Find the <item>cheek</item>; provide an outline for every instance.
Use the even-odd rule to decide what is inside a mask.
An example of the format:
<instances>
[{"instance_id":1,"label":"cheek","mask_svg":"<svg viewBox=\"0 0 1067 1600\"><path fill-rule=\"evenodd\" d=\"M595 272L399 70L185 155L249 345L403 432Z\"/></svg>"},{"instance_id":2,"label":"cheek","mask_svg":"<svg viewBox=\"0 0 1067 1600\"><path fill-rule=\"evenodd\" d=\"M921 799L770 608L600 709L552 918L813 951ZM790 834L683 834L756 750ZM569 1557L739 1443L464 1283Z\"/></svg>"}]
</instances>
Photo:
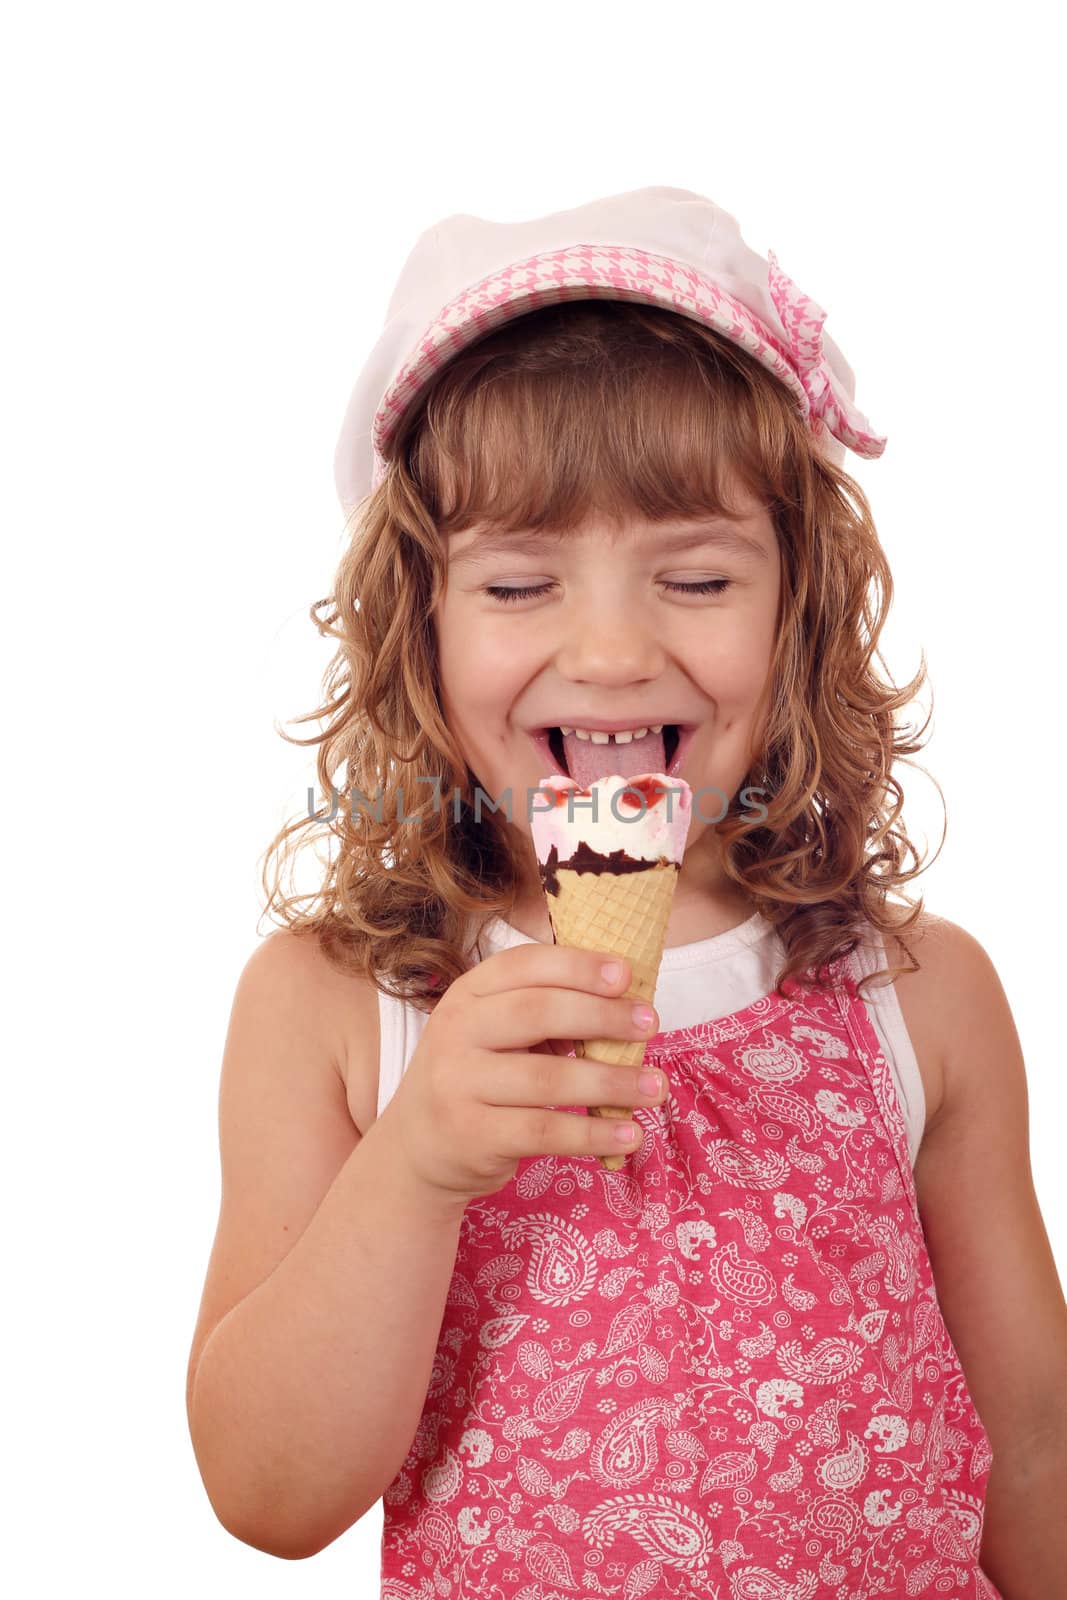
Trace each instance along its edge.
<instances>
[{"instance_id":1,"label":"cheek","mask_svg":"<svg viewBox=\"0 0 1067 1600\"><path fill-rule=\"evenodd\" d=\"M755 702L763 688L770 667L771 653L770 645L755 637L753 631L743 625L719 631L712 647L703 652L700 664L701 686L710 698L724 708L740 712Z\"/></svg>"},{"instance_id":2,"label":"cheek","mask_svg":"<svg viewBox=\"0 0 1067 1600\"><path fill-rule=\"evenodd\" d=\"M713 619L714 627L709 630L704 655L709 680L720 685L722 694L742 704L758 697L771 667L777 634L778 587L778 582L756 585L739 597L737 604L722 611Z\"/></svg>"},{"instance_id":3,"label":"cheek","mask_svg":"<svg viewBox=\"0 0 1067 1600\"><path fill-rule=\"evenodd\" d=\"M461 725L473 731L484 726L484 718L499 712L523 681L522 664L513 629L509 635L494 618L477 614L468 607L449 607L446 601L435 621L438 652L440 685L444 703L450 714L450 725Z\"/></svg>"}]
</instances>

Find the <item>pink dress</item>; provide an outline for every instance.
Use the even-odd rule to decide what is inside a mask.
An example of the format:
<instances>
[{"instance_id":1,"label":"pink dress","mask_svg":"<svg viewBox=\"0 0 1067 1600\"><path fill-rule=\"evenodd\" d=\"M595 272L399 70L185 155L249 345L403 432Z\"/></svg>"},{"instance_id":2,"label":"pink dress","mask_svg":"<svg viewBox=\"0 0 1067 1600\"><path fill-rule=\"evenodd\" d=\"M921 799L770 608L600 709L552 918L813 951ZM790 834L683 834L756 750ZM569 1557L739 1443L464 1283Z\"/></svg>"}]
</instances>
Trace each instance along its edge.
<instances>
[{"instance_id":1,"label":"pink dress","mask_svg":"<svg viewBox=\"0 0 1067 1600\"><path fill-rule=\"evenodd\" d=\"M1002 1600L978 1562L992 1452L938 1305L897 1097L869 1015L844 959L833 963L833 994L793 982L729 1016L653 1036L645 1060L666 1070L671 1092L662 1107L637 1110L645 1142L617 1173L590 1157L525 1159L502 1191L467 1205L424 1412L406 1462L384 1494L381 1600L566 1600L596 1594L628 1600L858 1600L874 1596Z\"/></svg>"}]
</instances>

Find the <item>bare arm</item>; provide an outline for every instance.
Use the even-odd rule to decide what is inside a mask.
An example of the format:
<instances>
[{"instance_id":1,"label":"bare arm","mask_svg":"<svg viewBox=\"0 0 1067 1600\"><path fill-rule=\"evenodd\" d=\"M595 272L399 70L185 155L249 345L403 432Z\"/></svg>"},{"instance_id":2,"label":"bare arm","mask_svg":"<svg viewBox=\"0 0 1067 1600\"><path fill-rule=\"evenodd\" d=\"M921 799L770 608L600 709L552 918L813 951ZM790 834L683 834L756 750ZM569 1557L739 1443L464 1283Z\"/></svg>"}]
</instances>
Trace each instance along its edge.
<instances>
[{"instance_id":1,"label":"bare arm","mask_svg":"<svg viewBox=\"0 0 1067 1600\"><path fill-rule=\"evenodd\" d=\"M219 1100L221 1209L188 1364L186 1395L192 1445L212 1508L233 1536L275 1555L296 1559L324 1547L372 1505L404 1460L424 1401L462 1217L462 1202L418 1182L410 1163L393 1157L388 1134L392 1106L362 1139L348 1108L344 1078L368 1073L378 1057L378 997L372 985L332 969L313 940L279 930L257 946L238 981L223 1055Z\"/></svg>"},{"instance_id":2,"label":"bare arm","mask_svg":"<svg viewBox=\"0 0 1067 1600\"><path fill-rule=\"evenodd\" d=\"M422 1187L392 1146L385 1113L352 1151L302 1236L274 1272L223 1319L203 1347L192 1392L190 1419L197 1459L216 1512L230 1532L252 1546L291 1560L315 1554L357 1521L377 1500L404 1463L422 1414L457 1248L463 1206L443 1203Z\"/></svg>"},{"instance_id":3,"label":"bare arm","mask_svg":"<svg viewBox=\"0 0 1067 1600\"><path fill-rule=\"evenodd\" d=\"M339 1057L361 1072L376 1051L377 992L331 973L307 941L274 936L252 957L238 987L223 1063L219 1110L223 1177L220 1221L189 1364L186 1398L195 1453L212 1506L223 1525L244 1543L293 1560L316 1553L359 1519L396 1476L413 1442L427 1393L466 1204L510 1181L524 1155L604 1155L618 1152L617 1121L556 1110L555 1106L658 1104L667 1091L642 1091L636 1067L562 1057L557 1046L569 1039L645 1037L656 1023L635 1023L630 999L606 995L628 984L627 969L604 980L599 953L539 944L498 952L453 985L428 1025L397 1094L361 1139L347 1108Z\"/></svg>"},{"instance_id":4,"label":"bare arm","mask_svg":"<svg viewBox=\"0 0 1067 1600\"><path fill-rule=\"evenodd\" d=\"M1008 1000L993 963L977 939L942 918L937 939L923 946L939 1005L944 1081L943 1105L923 1139L915 1169L916 1188L941 1309L993 1452L981 1549L981 1566L1007 1600L1035 1600L1056 1593L1067 1559L1066 1523L1061 1513L1067 1475L1067 1308L1033 1182L1029 1144L1029 1101L1024 1058Z\"/></svg>"}]
</instances>

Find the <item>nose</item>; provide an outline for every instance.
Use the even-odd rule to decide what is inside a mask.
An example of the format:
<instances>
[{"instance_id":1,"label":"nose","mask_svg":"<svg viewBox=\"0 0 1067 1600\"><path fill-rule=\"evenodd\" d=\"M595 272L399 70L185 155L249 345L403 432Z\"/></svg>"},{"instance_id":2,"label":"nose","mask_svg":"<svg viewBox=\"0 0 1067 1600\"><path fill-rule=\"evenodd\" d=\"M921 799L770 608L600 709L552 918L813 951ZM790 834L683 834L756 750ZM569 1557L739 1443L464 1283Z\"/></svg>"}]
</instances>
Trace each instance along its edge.
<instances>
[{"instance_id":1,"label":"nose","mask_svg":"<svg viewBox=\"0 0 1067 1600\"><path fill-rule=\"evenodd\" d=\"M623 686L659 676L664 664L664 652L644 618L615 604L594 602L574 609L568 615L565 634L557 655L557 666L560 673L571 681Z\"/></svg>"}]
</instances>

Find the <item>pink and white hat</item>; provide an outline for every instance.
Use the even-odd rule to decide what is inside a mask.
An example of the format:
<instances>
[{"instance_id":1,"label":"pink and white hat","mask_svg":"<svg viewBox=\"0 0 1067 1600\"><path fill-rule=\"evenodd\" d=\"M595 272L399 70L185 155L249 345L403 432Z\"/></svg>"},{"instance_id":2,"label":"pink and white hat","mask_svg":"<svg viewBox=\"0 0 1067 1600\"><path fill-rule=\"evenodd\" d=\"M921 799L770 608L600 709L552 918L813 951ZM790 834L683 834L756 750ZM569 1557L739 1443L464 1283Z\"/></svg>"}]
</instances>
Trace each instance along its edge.
<instances>
[{"instance_id":1,"label":"pink and white hat","mask_svg":"<svg viewBox=\"0 0 1067 1600\"><path fill-rule=\"evenodd\" d=\"M705 197L683 189L650 186L528 221L505 224L465 214L451 215L423 232L406 260L388 306L384 329L356 380L335 451L335 482L345 515L383 480L388 453L402 419L454 355L504 322L551 303L589 298L630 300L660 306L703 323L740 344L787 386L825 456L840 467L848 447L861 457L878 458L886 443L853 403L856 379L838 347L823 331L826 313L783 273L772 250L766 259L745 244L734 217Z\"/></svg>"}]
</instances>

